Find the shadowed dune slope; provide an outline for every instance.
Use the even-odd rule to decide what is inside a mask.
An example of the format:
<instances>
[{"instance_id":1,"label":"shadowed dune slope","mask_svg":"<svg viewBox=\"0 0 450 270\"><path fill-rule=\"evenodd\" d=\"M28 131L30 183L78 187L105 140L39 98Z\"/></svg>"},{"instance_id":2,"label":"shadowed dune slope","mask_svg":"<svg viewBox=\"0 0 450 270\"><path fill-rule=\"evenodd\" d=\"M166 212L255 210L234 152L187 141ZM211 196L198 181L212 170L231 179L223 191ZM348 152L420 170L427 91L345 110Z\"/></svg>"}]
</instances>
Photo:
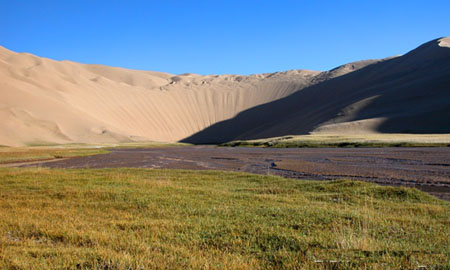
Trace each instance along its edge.
<instances>
[{"instance_id":1,"label":"shadowed dune slope","mask_svg":"<svg viewBox=\"0 0 450 270\"><path fill-rule=\"evenodd\" d=\"M316 76L317 83L276 101L258 106L242 112L232 119L220 122L182 141L193 143L215 143L241 139L255 139L297 134L318 133L332 133L347 134L380 132L389 133L450 133L450 38L441 38L429 42L402 56L386 59L363 67L352 72L324 79L319 79L325 72ZM348 68L353 66L343 65Z\"/></svg>"}]
</instances>

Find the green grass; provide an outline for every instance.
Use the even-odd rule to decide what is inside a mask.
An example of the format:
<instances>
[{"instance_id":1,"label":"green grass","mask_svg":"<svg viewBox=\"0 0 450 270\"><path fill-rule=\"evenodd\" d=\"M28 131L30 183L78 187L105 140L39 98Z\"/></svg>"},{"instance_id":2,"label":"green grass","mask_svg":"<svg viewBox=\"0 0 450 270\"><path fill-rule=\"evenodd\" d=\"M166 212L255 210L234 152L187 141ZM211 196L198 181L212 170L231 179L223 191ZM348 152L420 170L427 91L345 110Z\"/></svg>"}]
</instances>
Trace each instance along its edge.
<instances>
[{"instance_id":1,"label":"green grass","mask_svg":"<svg viewBox=\"0 0 450 270\"><path fill-rule=\"evenodd\" d=\"M106 149L102 148L88 148L86 147L82 148L76 147L74 148L65 146L67 147L4 147L0 148L0 164L5 164L23 162L30 162L42 160L48 160L64 158L73 157L84 156L109 153Z\"/></svg>"},{"instance_id":2,"label":"green grass","mask_svg":"<svg viewBox=\"0 0 450 270\"><path fill-rule=\"evenodd\" d=\"M150 142L147 143L143 142L133 142L131 143L125 143L115 144L107 146L108 149L124 149L145 148L150 148L171 147L175 147L190 146L193 144L183 143L177 143L179 142L171 143Z\"/></svg>"},{"instance_id":3,"label":"green grass","mask_svg":"<svg viewBox=\"0 0 450 270\"><path fill-rule=\"evenodd\" d=\"M285 148L295 148L308 147L312 148L323 147L401 147L450 147L450 134L375 134L353 135L338 135L316 134L310 135L287 136L253 140L241 140L233 141L221 144L220 146L228 146L235 147L239 146L244 147L262 147Z\"/></svg>"},{"instance_id":4,"label":"green grass","mask_svg":"<svg viewBox=\"0 0 450 270\"><path fill-rule=\"evenodd\" d=\"M64 158L85 156L109 153L110 149L144 148L172 147L187 146L190 144L174 143L141 142L133 142L131 143L105 144L94 145L82 144L71 144L52 146L38 146L16 147L0 147L0 164L7 164L23 162L30 162L44 160L48 160Z\"/></svg>"},{"instance_id":5,"label":"green grass","mask_svg":"<svg viewBox=\"0 0 450 270\"><path fill-rule=\"evenodd\" d=\"M2 168L0 172L0 269L415 269L422 265L432 269L449 269L450 204L414 189L377 186L369 183L346 181L318 182L291 180L278 177L229 172L131 169L78 170L24 169Z\"/></svg>"}]
</instances>

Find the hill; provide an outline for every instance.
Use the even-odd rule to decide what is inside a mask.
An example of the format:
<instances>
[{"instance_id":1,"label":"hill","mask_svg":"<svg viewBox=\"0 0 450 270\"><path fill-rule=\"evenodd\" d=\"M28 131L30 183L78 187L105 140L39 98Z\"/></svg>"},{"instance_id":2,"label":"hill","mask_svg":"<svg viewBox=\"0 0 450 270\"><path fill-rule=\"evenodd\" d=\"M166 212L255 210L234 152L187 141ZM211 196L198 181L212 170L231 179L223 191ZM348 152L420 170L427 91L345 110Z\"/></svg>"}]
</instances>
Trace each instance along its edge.
<instances>
[{"instance_id":1,"label":"hill","mask_svg":"<svg viewBox=\"0 0 450 270\"><path fill-rule=\"evenodd\" d=\"M329 71L294 70L245 76L239 75L222 75L172 74L76 63L69 61L57 61L24 53L15 53L0 46L0 120L3 126L0 132L0 145L16 146L63 143L100 143L142 141L182 141L194 143L213 143L241 139L252 139L314 132L331 133L363 133L386 132L441 133L450 131L450 58L449 37L429 42L403 56L378 60L361 61L344 65Z\"/></svg>"},{"instance_id":2,"label":"hill","mask_svg":"<svg viewBox=\"0 0 450 270\"><path fill-rule=\"evenodd\" d=\"M142 71L96 65L88 65L67 61L56 61L24 53L16 53L0 47L0 117L3 127L0 133L0 144L17 146L34 144L79 142L92 143L119 142L139 140L166 141L177 141L220 121L231 118L243 110L284 97L311 84L311 79L320 72L301 70L247 76L233 75L214 75L202 76L194 74L175 75L166 73Z\"/></svg>"},{"instance_id":3,"label":"hill","mask_svg":"<svg viewBox=\"0 0 450 270\"><path fill-rule=\"evenodd\" d=\"M404 55L370 63L354 71L329 79L323 80L279 100L252 108L241 113L232 119L218 123L184 140L191 143L224 142L239 139L256 139L290 135L296 135L312 133L341 134L388 133L450 133L450 56L449 37L431 41ZM339 68L349 68L348 65ZM324 73L315 76L321 77Z\"/></svg>"}]
</instances>

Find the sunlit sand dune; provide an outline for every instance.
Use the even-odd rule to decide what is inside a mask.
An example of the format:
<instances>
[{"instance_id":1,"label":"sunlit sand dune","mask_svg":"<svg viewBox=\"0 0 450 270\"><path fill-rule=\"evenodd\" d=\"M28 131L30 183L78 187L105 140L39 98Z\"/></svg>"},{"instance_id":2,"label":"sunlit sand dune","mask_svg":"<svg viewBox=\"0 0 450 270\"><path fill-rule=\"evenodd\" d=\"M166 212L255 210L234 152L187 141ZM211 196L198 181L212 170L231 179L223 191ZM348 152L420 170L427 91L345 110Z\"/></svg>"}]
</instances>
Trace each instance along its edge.
<instances>
[{"instance_id":1,"label":"sunlit sand dune","mask_svg":"<svg viewBox=\"0 0 450 270\"><path fill-rule=\"evenodd\" d=\"M284 72L246 76L234 75L214 75L202 76L194 74L173 75L166 73L132 70L96 65L88 65L67 61L55 61L24 53L16 53L1 47L0 52L0 120L3 126L0 135L0 144L7 145L83 142L89 143L140 140L165 141L178 141L215 123L235 116L240 111L287 96L311 84L311 80L319 72L303 70L295 70Z\"/></svg>"}]
</instances>

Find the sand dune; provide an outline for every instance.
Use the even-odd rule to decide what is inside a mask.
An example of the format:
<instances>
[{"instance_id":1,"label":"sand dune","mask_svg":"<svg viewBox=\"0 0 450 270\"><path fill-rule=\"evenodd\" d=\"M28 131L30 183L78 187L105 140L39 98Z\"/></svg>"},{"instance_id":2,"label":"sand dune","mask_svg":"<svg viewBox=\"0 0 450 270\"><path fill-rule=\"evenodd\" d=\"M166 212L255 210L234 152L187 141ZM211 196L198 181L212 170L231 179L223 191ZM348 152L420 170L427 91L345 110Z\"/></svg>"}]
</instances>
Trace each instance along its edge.
<instances>
[{"instance_id":1,"label":"sand dune","mask_svg":"<svg viewBox=\"0 0 450 270\"><path fill-rule=\"evenodd\" d=\"M450 123L444 121L445 116L449 120L450 38L430 42L403 56L389 59L363 61L347 64L326 72L299 70L245 76L237 75L207 75L187 74L175 75L166 73L134 70L97 65L89 65L66 61L56 61L24 53L15 53L0 46L0 121L2 125L0 132L0 145L20 146L34 144L83 142L88 143L120 142L142 140L171 142L185 139L190 142L216 142L238 138L255 138L315 132L390 132L393 126L406 130L421 132L437 132L450 130ZM417 121L430 117L434 117L430 124L422 125Z\"/></svg>"},{"instance_id":2,"label":"sand dune","mask_svg":"<svg viewBox=\"0 0 450 270\"><path fill-rule=\"evenodd\" d=\"M65 61L56 61L24 53L16 53L0 47L0 121L4 124L0 133L0 145L18 145L82 142L93 143L138 140L165 141L178 141L217 122L231 118L243 110L287 96L311 84L311 79L320 72L301 70L247 76L233 75L214 75L202 76L194 74L173 75L166 73L132 70L96 65L88 65Z\"/></svg>"},{"instance_id":3,"label":"sand dune","mask_svg":"<svg viewBox=\"0 0 450 270\"><path fill-rule=\"evenodd\" d=\"M371 133L450 133L450 50L448 46L450 38L444 38L431 41L402 56L390 58L369 64L355 71L320 82L279 100L246 110L232 119L218 123L184 140L188 142L223 142L238 139L253 139L313 133L317 132L322 133L348 134Z\"/></svg>"}]
</instances>

